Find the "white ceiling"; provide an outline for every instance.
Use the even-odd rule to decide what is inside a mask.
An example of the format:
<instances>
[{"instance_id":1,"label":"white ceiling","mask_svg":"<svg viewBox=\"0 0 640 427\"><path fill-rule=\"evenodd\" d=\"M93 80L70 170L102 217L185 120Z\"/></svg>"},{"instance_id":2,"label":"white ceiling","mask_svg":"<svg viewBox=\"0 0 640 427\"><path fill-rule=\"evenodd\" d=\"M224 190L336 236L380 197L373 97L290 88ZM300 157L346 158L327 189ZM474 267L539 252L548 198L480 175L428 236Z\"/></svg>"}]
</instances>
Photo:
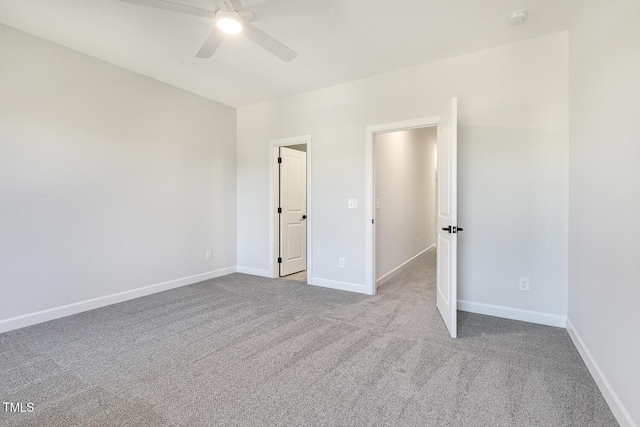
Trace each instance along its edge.
<instances>
[{"instance_id":1,"label":"white ceiling","mask_svg":"<svg viewBox=\"0 0 640 427\"><path fill-rule=\"evenodd\" d=\"M405 68L440 59L556 32L567 30L572 11L580 5L581 0L243 0L242 4L261 18L255 25L297 52L299 56L287 64L243 37L227 38L210 60L193 57L211 30L212 22L203 18L111 0L0 0L0 22L51 41L234 107L252 104ZM529 20L520 26L510 26L507 19L511 12L523 8L529 11ZM173 0L198 7L213 9L214 0Z\"/></svg>"}]
</instances>

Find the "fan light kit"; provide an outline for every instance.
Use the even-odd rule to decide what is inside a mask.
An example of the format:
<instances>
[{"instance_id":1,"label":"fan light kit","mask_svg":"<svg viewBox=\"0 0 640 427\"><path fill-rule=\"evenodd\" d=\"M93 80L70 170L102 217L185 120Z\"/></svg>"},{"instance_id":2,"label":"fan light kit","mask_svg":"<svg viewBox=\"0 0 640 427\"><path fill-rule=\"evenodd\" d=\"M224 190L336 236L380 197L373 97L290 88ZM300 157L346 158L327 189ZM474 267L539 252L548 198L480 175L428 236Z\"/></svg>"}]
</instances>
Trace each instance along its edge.
<instances>
[{"instance_id":1,"label":"fan light kit","mask_svg":"<svg viewBox=\"0 0 640 427\"><path fill-rule=\"evenodd\" d=\"M237 12L226 12L219 10L217 10L215 22L218 29L227 34L231 34L233 35L242 32L243 28L242 20L241 19Z\"/></svg>"},{"instance_id":2,"label":"fan light kit","mask_svg":"<svg viewBox=\"0 0 640 427\"><path fill-rule=\"evenodd\" d=\"M251 11L244 8L241 0L213 0L215 8L204 9L185 4L178 3L174 0L119 0L124 3L130 3L142 6L170 11L194 16L200 19L207 19L212 28L207 38L194 56L201 58L211 58L227 35L235 35L240 34L285 62L289 62L297 57L297 53L257 27L252 23L259 20Z\"/></svg>"}]
</instances>

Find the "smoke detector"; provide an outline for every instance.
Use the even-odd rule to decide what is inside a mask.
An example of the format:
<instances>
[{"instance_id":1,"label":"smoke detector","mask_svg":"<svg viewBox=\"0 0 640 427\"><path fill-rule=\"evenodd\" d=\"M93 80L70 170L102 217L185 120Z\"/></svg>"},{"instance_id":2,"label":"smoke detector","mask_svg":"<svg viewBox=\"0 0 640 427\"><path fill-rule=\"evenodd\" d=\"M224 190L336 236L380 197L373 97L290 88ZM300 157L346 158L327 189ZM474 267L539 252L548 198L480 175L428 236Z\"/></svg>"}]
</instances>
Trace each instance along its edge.
<instances>
[{"instance_id":1,"label":"smoke detector","mask_svg":"<svg viewBox=\"0 0 640 427\"><path fill-rule=\"evenodd\" d=\"M525 10L519 10L512 12L510 16L509 17L509 21L511 25L517 25L522 23L526 21L527 19L527 11Z\"/></svg>"}]
</instances>

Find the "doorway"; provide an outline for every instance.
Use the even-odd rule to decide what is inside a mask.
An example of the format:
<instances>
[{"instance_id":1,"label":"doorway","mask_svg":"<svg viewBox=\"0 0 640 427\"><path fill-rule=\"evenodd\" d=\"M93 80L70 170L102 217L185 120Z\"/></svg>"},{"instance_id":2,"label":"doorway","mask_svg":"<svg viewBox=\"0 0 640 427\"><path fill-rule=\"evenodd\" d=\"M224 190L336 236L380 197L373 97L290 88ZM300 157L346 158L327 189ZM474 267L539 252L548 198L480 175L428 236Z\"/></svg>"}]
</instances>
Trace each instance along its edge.
<instances>
[{"instance_id":1,"label":"doorway","mask_svg":"<svg viewBox=\"0 0 640 427\"><path fill-rule=\"evenodd\" d=\"M307 217L306 204L306 143L292 146L279 146L278 168L279 182L278 212L279 222L279 249L278 260L280 277L289 276L295 274L306 273L306 221Z\"/></svg>"},{"instance_id":2,"label":"doorway","mask_svg":"<svg viewBox=\"0 0 640 427\"><path fill-rule=\"evenodd\" d=\"M457 98L453 97L449 102L442 115L431 117L371 126L366 127L365 200L366 218L371 224L365 235L365 279L366 293L376 295L376 244L375 223L376 217L374 171L374 136L379 133L433 126L437 126L437 183L436 298L436 305L452 338L457 337L457 257L458 233L463 230L457 222L457 113L458 109Z\"/></svg>"},{"instance_id":3,"label":"doorway","mask_svg":"<svg viewBox=\"0 0 640 427\"><path fill-rule=\"evenodd\" d=\"M435 250L437 233L436 228L437 217L436 192L437 130L435 126L376 133L374 137L375 237L375 280L377 289L408 267L411 262L427 252Z\"/></svg>"},{"instance_id":4,"label":"doorway","mask_svg":"<svg viewBox=\"0 0 640 427\"><path fill-rule=\"evenodd\" d=\"M273 140L269 141L270 157L269 169L270 181L269 237L270 243L270 276L274 278L283 277L287 279L311 284L313 266L312 249L312 200L311 187L312 168L311 135L305 135L296 137Z\"/></svg>"},{"instance_id":5,"label":"doorway","mask_svg":"<svg viewBox=\"0 0 640 427\"><path fill-rule=\"evenodd\" d=\"M376 219L375 181L374 142L376 135L385 133L410 130L437 126L441 116L434 116L416 119L382 124L366 127L366 177L365 212L366 218L371 218L370 222L372 225L370 231L366 233L365 248L366 246L365 271L365 283L367 287L367 293L371 295L375 295L377 286L376 245L375 223Z\"/></svg>"}]
</instances>

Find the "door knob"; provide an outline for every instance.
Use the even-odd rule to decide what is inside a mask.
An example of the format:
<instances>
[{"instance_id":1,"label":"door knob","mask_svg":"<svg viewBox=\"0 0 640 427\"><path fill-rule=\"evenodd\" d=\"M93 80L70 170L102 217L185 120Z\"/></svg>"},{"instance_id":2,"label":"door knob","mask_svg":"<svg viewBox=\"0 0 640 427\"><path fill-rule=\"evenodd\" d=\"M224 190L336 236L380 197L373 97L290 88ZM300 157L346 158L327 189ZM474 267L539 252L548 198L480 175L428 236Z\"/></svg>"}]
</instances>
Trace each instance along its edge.
<instances>
[{"instance_id":1,"label":"door knob","mask_svg":"<svg viewBox=\"0 0 640 427\"><path fill-rule=\"evenodd\" d=\"M447 226L449 227L442 227L443 232L444 231L449 231L447 232L455 234L457 233L464 230L463 228L459 227L451 226Z\"/></svg>"},{"instance_id":2,"label":"door knob","mask_svg":"<svg viewBox=\"0 0 640 427\"><path fill-rule=\"evenodd\" d=\"M302 217L303 220L307 218L306 214L305 216L304 214Z\"/></svg>"}]
</instances>

